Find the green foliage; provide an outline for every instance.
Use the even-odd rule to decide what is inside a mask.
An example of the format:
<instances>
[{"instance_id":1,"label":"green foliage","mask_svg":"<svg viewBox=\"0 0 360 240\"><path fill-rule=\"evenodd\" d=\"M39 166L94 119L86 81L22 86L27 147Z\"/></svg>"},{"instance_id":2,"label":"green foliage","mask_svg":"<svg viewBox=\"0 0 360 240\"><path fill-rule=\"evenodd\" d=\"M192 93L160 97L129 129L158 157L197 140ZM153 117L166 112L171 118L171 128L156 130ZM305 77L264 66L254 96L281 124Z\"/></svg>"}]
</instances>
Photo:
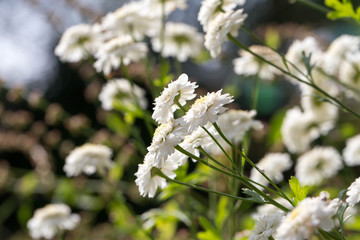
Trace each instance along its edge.
<instances>
[{"instance_id":1,"label":"green foliage","mask_svg":"<svg viewBox=\"0 0 360 240\"><path fill-rule=\"evenodd\" d=\"M204 217L202 216L199 217L199 222L204 231L200 232L197 234L197 238L201 240L222 240L221 235L218 229L212 225L210 221Z\"/></svg>"},{"instance_id":2,"label":"green foliage","mask_svg":"<svg viewBox=\"0 0 360 240\"><path fill-rule=\"evenodd\" d=\"M228 204L229 206L229 198L223 196L221 197L220 197L217 208L217 214L215 220L215 224L218 229L223 229L224 223L225 225L226 220L230 214Z\"/></svg>"},{"instance_id":3,"label":"green foliage","mask_svg":"<svg viewBox=\"0 0 360 240\"><path fill-rule=\"evenodd\" d=\"M283 120L285 116L286 112L283 108L282 110L277 111L272 117L270 120L269 128L267 138L267 146L271 146L279 142L281 142L282 137L281 132L281 128Z\"/></svg>"},{"instance_id":4,"label":"green foliage","mask_svg":"<svg viewBox=\"0 0 360 240\"><path fill-rule=\"evenodd\" d=\"M359 7L355 10L351 0L325 0L325 5L333 9L333 10L328 13L327 16L330 19L335 20L343 18L351 18L359 22L360 20L360 7Z\"/></svg>"},{"instance_id":5,"label":"green foliage","mask_svg":"<svg viewBox=\"0 0 360 240\"><path fill-rule=\"evenodd\" d=\"M308 188L307 186L301 187L299 182L297 178L293 176L292 176L290 180L289 179L289 184L293 194L294 194L294 201L295 205L296 205L301 201L306 198L308 192Z\"/></svg>"},{"instance_id":6,"label":"green foliage","mask_svg":"<svg viewBox=\"0 0 360 240\"><path fill-rule=\"evenodd\" d=\"M249 201L257 203L267 203L267 201L257 193L252 190L245 188L243 188L243 193L251 197L247 198L248 200Z\"/></svg>"}]
</instances>

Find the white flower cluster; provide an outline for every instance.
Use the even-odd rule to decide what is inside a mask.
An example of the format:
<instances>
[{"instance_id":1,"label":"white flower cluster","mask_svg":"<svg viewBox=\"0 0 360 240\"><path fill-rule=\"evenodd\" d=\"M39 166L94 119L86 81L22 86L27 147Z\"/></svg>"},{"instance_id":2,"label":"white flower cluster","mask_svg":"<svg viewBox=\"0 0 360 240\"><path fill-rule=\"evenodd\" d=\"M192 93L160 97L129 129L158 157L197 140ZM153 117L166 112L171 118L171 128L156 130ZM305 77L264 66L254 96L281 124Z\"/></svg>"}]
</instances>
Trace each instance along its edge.
<instances>
[{"instance_id":1,"label":"white flower cluster","mask_svg":"<svg viewBox=\"0 0 360 240\"><path fill-rule=\"evenodd\" d=\"M227 38L227 35L230 34L237 37L238 30L243 24L248 14L243 13L243 9L239 9L235 10L236 7L245 3L245 0L226 0L222 1L212 0L203 0L198 16L199 21L203 27L203 29L206 33L205 38L205 47L209 50L212 57L214 58L220 55L222 49L222 45Z\"/></svg>"},{"instance_id":2,"label":"white flower cluster","mask_svg":"<svg viewBox=\"0 0 360 240\"><path fill-rule=\"evenodd\" d=\"M71 230L76 227L80 220L80 216L77 214L71 214L71 210L68 205L62 204L49 204L44 207L36 210L32 218L27 222L27 226L30 234L32 238L37 239L45 238L46 239L50 239L54 238L59 231L67 230Z\"/></svg>"},{"instance_id":3,"label":"white flower cluster","mask_svg":"<svg viewBox=\"0 0 360 240\"><path fill-rule=\"evenodd\" d=\"M74 149L70 153L66 158L66 162L64 166L64 171L68 177L80 175L82 171L88 175L93 174L97 171L101 173L107 169L111 168L113 164L111 160L112 151L109 147L102 145L90 144L88 143Z\"/></svg>"},{"instance_id":4,"label":"white flower cluster","mask_svg":"<svg viewBox=\"0 0 360 240\"><path fill-rule=\"evenodd\" d=\"M199 147L210 152L214 145L210 137L202 127L205 127L214 137L219 138L214 127L208 124L217 122L221 128L224 127L224 134L233 141L237 142L241 140L246 131L252 128L257 129L262 127L261 123L252 119L256 113L255 111L248 112L231 110L226 112L224 105L231 103L234 99L228 94L222 94L222 90L210 93L197 99L183 116L176 118L174 112L179 109L185 111L186 102L196 97L195 91L197 84L189 82L187 74L183 74L175 81L171 82L168 86L155 101L154 111L152 116L160 125L155 131L152 142L145 157L143 164L139 164L139 169L135 174L137 178L136 183L142 196L154 197L157 188L164 188L166 185L166 180L157 174L159 170L169 178L175 178L174 170L186 163L188 156L175 149L177 145L196 157L200 156Z\"/></svg>"}]
</instances>

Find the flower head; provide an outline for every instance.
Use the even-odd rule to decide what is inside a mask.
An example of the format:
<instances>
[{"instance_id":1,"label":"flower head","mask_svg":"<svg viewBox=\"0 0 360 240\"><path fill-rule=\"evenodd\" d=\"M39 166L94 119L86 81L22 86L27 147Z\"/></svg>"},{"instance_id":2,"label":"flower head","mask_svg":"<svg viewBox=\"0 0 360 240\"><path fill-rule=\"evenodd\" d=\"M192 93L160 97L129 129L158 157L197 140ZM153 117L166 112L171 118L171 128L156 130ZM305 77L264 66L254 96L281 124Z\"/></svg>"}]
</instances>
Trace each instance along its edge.
<instances>
[{"instance_id":1,"label":"flower head","mask_svg":"<svg viewBox=\"0 0 360 240\"><path fill-rule=\"evenodd\" d=\"M297 205L297 207L287 214L285 218L281 223L277 230L277 235L274 239L285 240L297 240L310 239L310 238L316 230L320 228L326 231L330 231L334 226L334 222L332 218L335 215L340 202L338 199L331 200L324 198L320 196L315 198L306 198Z\"/></svg>"},{"instance_id":2,"label":"flower head","mask_svg":"<svg viewBox=\"0 0 360 240\"><path fill-rule=\"evenodd\" d=\"M356 204L360 202L360 177L359 177L351 184L347 190L346 195L348 196L346 200L346 201L350 206L354 206Z\"/></svg>"},{"instance_id":3,"label":"flower head","mask_svg":"<svg viewBox=\"0 0 360 240\"><path fill-rule=\"evenodd\" d=\"M62 36L59 43L55 49L55 54L60 57L62 61L72 62L76 62L78 61L87 59L91 55L95 54L102 42L102 40L97 32L93 26L85 24L80 24L68 28Z\"/></svg>"},{"instance_id":4,"label":"flower head","mask_svg":"<svg viewBox=\"0 0 360 240\"><path fill-rule=\"evenodd\" d=\"M276 213L269 215L262 216L255 224L255 228L249 238L249 240L268 240L269 237L274 235L278 226L279 226L282 219L284 215L284 212L276 212Z\"/></svg>"},{"instance_id":5,"label":"flower head","mask_svg":"<svg viewBox=\"0 0 360 240\"><path fill-rule=\"evenodd\" d=\"M252 54L245 51L241 51L241 57L237 58L233 60L234 68L235 73L241 75L249 76L250 75L258 75L261 79L270 81L274 79L275 75L279 75L280 71L276 68L270 65ZM250 47L250 50L261 56L265 59L277 65L281 65L281 60L280 56L275 53L267 47L259 45L254 45Z\"/></svg>"},{"instance_id":6,"label":"flower head","mask_svg":"<svg viewBox=\"0 0 360 240\"><path fill-rule=\"evenodd\" d=\"M238 30L243 24L247 16L248 15L243 13L243 9L239 9L235 11L220 12L208 25L208 28L205 37L205 41L204 46L209 50L211 55L213 58L217 57L220 53L222 49L222 45L227 39L227 34L232 34L233 36L237 36Z\"/></svg>"},{"instance_id":7,"label":"flower head","mask_svg":"<svg viewBox=\"0 0 360 240\"><path fill-rule=\"evenodd\" d=\"M107 82L103 87L99 95L99 99L101 102L103 109L108 110L112 110L114 102L117 101L122 102L120 103L130 109L134 108L138 104L142 109L146 109L147 105L147 100L145 96L145 91L138 86L134 84L130 84L128 80L124 79L112 79Z\"/></svg>"},{"instance_id":8,"label":"flower head","mask_svg":"<svg viewBox=\"0 0 360 240\"><path fill-rule=\"evenodd\" d=\"M182 106L186 104L186 101L193 99L196 95L194 92L197 85L188 81L188 76L185 74L181 74L177 80L170 83L167 88L166 87L160 96L155 99L155 103L154 110L152 117L155 120L160 123L165 123L174 118L173 114L178 107L175 101L177 101Z\"/></svg>"},{"instance_id":9,"label":"flower head","mask_svg":"<svg viewBox=\"0 0 360 240\"><path fill-rule=\"evenodd\" d=\"M154 51L160 52L165 57L176 57L179 61L184 62L190 57L196 57L200 53L203 43L203 35L200 33L193 27L187 24L179 23L168 22L165 26L165 32L163 46L162 45L160 35L152 39L152 43Z\"/></svg>"},{"instance_id":10,"label":"flower head","mask_svg":"<svg viewBox=\"0 0 360 240\"><path fill-rule=\"evenodd\" d=\"M189 131L191 132L200 126L203 126L209 122L214 123L218 119L218 115L226 111L224 105L232 102L234 98L228 94L221 94L223 90L218 90L220 91L210 93L196 100L195 102L188 111L184 117L185 123L189 125Z\"/></svg>"},{"instance_id":11,"label":"flower head","mask_svg":"<svg viewBox=\"0 0 360 240\"><path fill-rule=\"evenodd\" d=\"M267 177L271 180L275 182L279 182L283 180L283 172L290 169L292 165L292 163L289 155L285 153L268 153L265 157L260 160L256 165L260 170L263 170ZM251 174L250 178L256 182L266 186L268 185L268 181L254 168L251 170Z\"/></svg>"},{"instance_id":12,"label":"flower head","mask_svg":"<svg viewBox=\"0 0 360 240\"><path fill-rule=\"evenodd\" d=\"M297 163L295 168L296 176L302 185L317 185L321 184L323 180L327 179L333 176L343 167L340 154L332 147L317 147L302 155L298 158Z\"/></svg>"},{"instance_id":13,"label":"flower head","mask_svg":"<svg viewBox=\"0 0 360 240\"><path fill-rule=\"evenodd\" d=\"M135 43L130 36L127 35L119 37L110 40L102 45L99 49L95 56L97 60L94 64L97 72L103 71L107 76L110 73L112 68L116 68L120 67L120 64L128 65L132 62L138 61L145 57L147 50L146 44L139 42Z\"/></svg>"},{"instance_id":14,"label":"flower head","mask_svg":"<svg viewBox=\"0 0 360 240\"><path fill-rule=\"evenodd\" d=\"M360 165L360 134L348 139L346 142L346 146L343 150L343 155L346 165L351 166L356 166Z\"/></svg>"},{"instance_id":15,"label":"flower head","mask_svg":"<svg viewBox=\"0 0 360 240\"><path fill-rule=\"evenodd\" d=\"M71 214L71 209L67 205L63 204L49 204L44 207L36 210L32 218L27 222L27 226L29 230L31 237L35 239L45 238L46 239L51 239L56 236L57 232L60 230L70 230L74 229L79 222L80 218L78 214Z\"/></svg>"},{"instance_id":16,"label":"flower head","mask_svg":"<svg viewBox=\"0 0 360 240\"><path fill-rule=\"evenodd\" d=\"M112 166L111 156L112 154L112 150L104 145L89 144L85 144L79 147L78 147L71 151L69 155L67 156L65 161L64 170L67 176L76 176L83 172L89 175L94 173L97 171L103 171L108 168Z\"/></svg>"},{"instance_id":17,"label":"flower head","mask_svg":"<svg viewBox=\"0 0 360 240\"><path fill-rule=\"evenodd\" d=\"M135 174L136 178L135 182L139 189L140 195L144 196L148 195L150 198L154 197L156 192L157 188L163 189L166 185L166 180L155 173L157 168L155 166L156 161L153 154L149 152L145 157L144 163L139 165L138 170ZM173 172L178 168L178 164L173 161L169 160L164 162L164 163L160 169L166 176L172 179L177 175Z\"/></svg>"}]
</instances>

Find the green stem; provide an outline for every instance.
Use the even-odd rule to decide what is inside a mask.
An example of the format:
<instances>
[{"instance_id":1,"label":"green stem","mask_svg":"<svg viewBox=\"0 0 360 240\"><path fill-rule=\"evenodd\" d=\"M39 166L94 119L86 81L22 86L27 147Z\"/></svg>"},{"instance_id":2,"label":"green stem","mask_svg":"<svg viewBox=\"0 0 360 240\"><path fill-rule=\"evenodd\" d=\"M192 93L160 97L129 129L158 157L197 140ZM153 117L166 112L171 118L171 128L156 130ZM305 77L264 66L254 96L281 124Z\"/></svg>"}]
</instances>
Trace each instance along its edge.
<instances>
[{"instance_id":1,"label":"green stem","mask_svg":"<svg viewBox=\"0 0 360 240\"><path fill-rule=\"evenodd\" d=\"M241 172L238 168L235 163L227 153L221 145L211 133L203 126L202 127L207 134L211 137L216 144L222 151L231 163L240 176L241 176Z\"/></svg>"},{"instance_id":2,"label":"green stem","mask_svg":"<svg viewBox=\"0 0 360 240\"><path fill-rule=\"evenodd\" d=\"M326 14L327 13L331 10L330 9L319 4L313 1L305 0L293 0L293 3L296 3L297 2L302 4L319 11Z\"/></svg>"},{"instance_id":3,"label":"green stem","mask_svg":"<svg viewBox=\"0 0 360 240\"><path fill-rule=\"evenodd\" d=\"M255 109L256 111L258 98L259 87L259 83L260 79L259 74L258 72L255 77L254 84L252 92L251 101L250 109Z\"/></svg>"},{"instance_id":4,"label":"green stem","mask_svg":"<svg viewBox=\"0 0 360 240\"><path fill-rule=\"evenodd\" d=\"M360 114L357 113L352 110L345 105L339 100L328 93L319 87L315 84L311 82L311 78L310 80L308 75L307 77L309 81L309 82L302 79L291 73L290 72L283 69L277 65L267 60L261 56L251 50L243 44L239 42L239 41L230 34L228 34L228 38L232 41L238 46L248 52L257 57L263 61L279 70L283 73L295 79L300 82L305 84L315 89L321 93L329 99L330 99L329 102L336 106L340 108L344 111L348 112L352 114L358 118L360 118ZM290 63L284 58L282 59L288 63Z\"/></svg>"},{"instance_id":5,"label":"green stem","mask_svg":"<svg viewBox=\"0 0 360 240\"><path fill-rule=\"evenodd\" d=\"M262 176L266 178L269 182L281 195L284 198L288 201L293 205L293 203L286 195L271 179L267 177L267 175L262 172L248 157L232 144L225 136L222 132L218 125L215 123L213 123L213 125L223 139L236 151L243 157L244 157L247 162L259 172Z\"/></svg>"},{"instance_id":6,"label":"green stem","mask_svg":"<svg viewBox=\"0 0 360 240\"><path fill-rule=\"evenodd\" d=\"M220 166L231 172L233 172L233 170L223 164L214 158L209 154L200 146L198 148L200 151L202 153L209 159L211 160Z\"/></svg>"}]
</instances>

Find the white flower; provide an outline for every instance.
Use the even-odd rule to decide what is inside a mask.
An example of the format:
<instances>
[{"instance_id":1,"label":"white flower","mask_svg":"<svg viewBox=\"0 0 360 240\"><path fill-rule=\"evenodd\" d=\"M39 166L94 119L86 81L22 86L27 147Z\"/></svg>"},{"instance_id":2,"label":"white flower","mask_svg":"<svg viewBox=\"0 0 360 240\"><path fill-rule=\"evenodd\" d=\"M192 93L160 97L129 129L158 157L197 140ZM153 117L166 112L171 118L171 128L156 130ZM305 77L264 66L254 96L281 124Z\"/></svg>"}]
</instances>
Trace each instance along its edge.
<instances>
[{"instance_id":1,"label":"white flower","mask_svg":"<svg viewBox=\"0 0 360 240\"><path fill-rule=\"evenodd\" d=\"M327 179L334 176L342 167L341 157L337 150L332 147L317 147L302 155L298 158L297 163L295 168L296 176L301 184L302 185L308 185L312 186L321 184L323 180Z\"/></svg>"},{"instance_id":2,"label":"white flower","mask_svg":"<svg viewBox=\"0 0 360 240\"><path fill-rule=\"evenodd\" d=\"M80 24L68 28L62 36L59 43L55 49L55 54L60 57L61 61L74 62L87 59L91 55L95 54L102 42L102 41L97 32L91 25L84 24Z\"/></svg>"},{"instance_id":3,"label":"white flower","mask_svg":"<svg viewBox=\"0 0 360 240\"><path fill-rule=\"evenodd\" d=\"M144 0L144 3L146 7L146 10L150 16L159 17L163 16L163 10L165 10L164 13L167 17L170 13L177 9L181 9L183 10L187 8L186 0Z\"/></svg>"},{"instance_id":4,"label":"white flower","mask_svg":"<svg viewBox=\"0 0 360 240\"><path fill-rule=\"evenodd\" d=\"M345 59L341 62L341 64L339 68L339 79L346 87L344 87L345 94L349 97L354 97L358 99L360 99L359 93L360 89L360 51L358 51L347 54Z\"/></svg>"},{"instance_id":5,"label":"white flower","mask_svg":"<svg viewBox=\"0 0 360 240\"><path fill-rule=\"evenodd\" d=\"M290 169L292 165L292 163L289 155L285 153L268 153L265 157L260 160L256 165L260 170L263 170L264 174L271 180L277 183L283 180L283 172ZM267 180L254 168L251 170L251 174L250 178L256 182L266 186L269 184Z\"/></svg>"},{"instance_id":6,"label":"white flower","mask_svg":"<svg viewBox=\"0 0 360 240\"><path fill-rule=\"evenodd\" d=\"M63 204L49 204L44 207L36 210L32 218L27 222L27 226L30 234L32 238L37 239L43 238L47 239L51 239L56 236L57 232L63 230L70 230L74 229L80 220L80 216L77 214L71 214L71 209L67 205Z\"/></svg>"},{"instance_id":7,"label":"white flower","mask_svg":"<svg viewBox=\"0 0 360 240\"><path fill-rule=\"evenodd\" d=\"M135 182L139 189L140 195L145 197L147 194L151 198L155 196L156 191L158 187L162 189L167 185L166 180L158 175L154 174L154 170L156 169L155 164L155 160L154 155L150 151L145 157L144 163L138 165L138 170L135 174L136 178ZM175 161L167 160L160 169L165 175L171 179L173 179L177 176L174 172L178 167L178 165Z\"/></svg>"},{"instance_id":8,"label":"white flower","mask_svg":"<svg viewBox=\"0 0 360 240\"><path fill-rule=\"evenodd\" d=\"M146 44L138 42L138 43L133 42L130 36L126 35L125 36L121 36L113 39L103 44L99 49L95 56L97 60L94 64L97 72L103 71L107 76L110 73L112 68L116 68L120 67L120 64L128 65L132 62L135 62L140 60L146 56L147 50Z\"/></svg>"},{"instance_id":9,"label":"white flower","mask_svg":"<svg viewBox=\"0 0 360 240\"><path fill-rule=\"evenodd\" d=\"M162 47L161 36L158 36L152 39L153 49L157 52L161 52L162 56L167 57L176 57L179 61L184 62L190 57L196 57L201 51L203 44L203 35L197 31L195 27L182 23L178 23L168 22L165 26L164 41Z\"/></svg>"},{"instance_id":10,"label":"white flower","mask_svg":"<svg viewBox=\"0 0 360 240\"><path fill-rule=\"evenodd\" d=\"M310 63L311 65L316 63L322 55L322 52L315 38L311 37L306 37L305 39L301 40L297 40L294 42L292 44L289 48L285 56L286 59L291 63L297 67L302 73L307 74L307 69L306 71L305 63L303 57L303 53L307 58L311 53ZM305 80L304 76L296 69L290 64L288 64L289 67L292 73L298 77L303 79ZM292 81L296 83L298 83L295 79L289 79Z\"/></svg>"},{"instance_id":11,"label":"white flower","mask_svg":"<svg viewBox=\"0 0 360 240\"><path fill-rule=\"evenodd\" d=\"M112 166L111 156L112 154L112 150L106 146L102 145L90 144L85 144L72 150L65 160L64 171L68 177L76 176L83 172L89 175L94 173L97 171L104 171Z\"/></svg>"},{"instance_id":12,"label":"white flower","mask_svg":"<svg viewBox=\"0 0 360 240\"><path fill-rule=\"evenodd\" d=\"M360 165L360 134L348 139L346 142L346 146L343 150L343 154L344 160L347 166L356 166Z\"/></svg>"},{"instance_id":13,"label":"white flower","mask_svg":"<svg viewBox=\"0 0 360 240\"><path fill-rule=\"evenodd\" d=\"M214 123L218 119L218 115L226 111L226 108L223 106L232 102L234 98L228 94L221 94L222 90L218 90L220 91L210 93L196 100L195 102L188 111L184 117L184 121L189 125L189 132L191 132L200 126L203 126L209 122Z\"/></svg>"},{"instance_id":14,"label":"white flower","mask_svg":"<svg viewBox=\"0 0 360 240\"><path fill-rule=\"evenodd\" d=\"M284 212L276 212L276 213L269 215L264 216L259 219L255 224L255 228L249 238L249 240L266 240L275 233L278 226L279 226L282 219L284 215Z\"/></svg>"},{"instance_id":15,"label":"white flower","mask_svg":"<svg viewBox=\"0 0 360 240\"><path fill-rule=\"evenodd\" d=\"M253 119L256 115L256 110L247 111L239 110L232 110L232 109L220 114L216 122L226 137L234 143L237 144L241 142L245 133L251 129L258 130L262 129L264 127L260 121Z\"/></svg>"},{"instance_id":16,"label":"white flower","mask_svg":"<svg viewBox=\"0 0 360 240\"><path fill-rule=\"evenodd\" d=\"M150 15L146 9L147 5L142 1L135 2L131 2L124 5L120 8L113 12L107 14L102 20L101 24L102 28L105 32L106 38L113 38L119 36L124 36L128 35L132 37L137 40L143 40L145 35L159 32L160 25L161 21L160 16L156 17Z\"/></svg>"},{"instance_id":17,"label":"white flower","mask_svg":"<svg viewBox=\"0 0 360 240\"><path fill-rule=\"evenodd\" d=\"M177 80L170 83L167 88L166 87L160 96L155 99L154 107L154 111L151 117L159 123L164 123L169 121L169 120L174 118L173 114L178 107L175 102L176 99L183 107L186 103L186 101L193 99L196 95L194 92L198 86L194 83L189 82L187 74L181 74Z\"/></svg>"},{"instance_id":18,"label":"white flower","mask_svg":"<svg viewBox=\"0 0 360 240\"><path fill-rule=\"evenodd\" d=\"M203 28L204 31L207 31L207 27L210 21L214 19L215 18L217 14L221 13L223 11L231 11L238 5L243 5L245 2L245 0L224 0L220 1L216 0L203 0L198 14L198 19Z\"/></svg>"},{"instance_id":19,"label":"white flower","mask_svg":"<svg viewBox=\"0 0 360 240\"><path fill-rule=\"evenodd\" d=\"M259 221L261 217L272 215L278 213L280 213L284 215L285 213L284 211L271 204L263 204L258 207L256 212L252 214L251 213L251 218L255 221ZM293 209L293 207L286 199L282 198L276 198L275 201L277 202L288 209Z\"/></svg>"},{"instance_id":20,"label":"white flower","mask_svg":"<svg viewBox=\"0 0 360 240\"><path fill-rule=\"evenodd\" d=\"M205 37L205 47L209 50L212 57L214 58L218 56L222 50L222 46L223 42L227 40L227 34L231 33L230 34L237 37L238 30L243 24L244 21L248 15L243 13L243 9L239 9L235 11L220 12L208 25L208 28Z\"/></svg>"},{"instance_id":21,"label":"white flower","mask_svg":"<svg viewBox=\"0 0 360 240\"><path fill-rule=\"evenodd\" d=\"M347 190L346 195L348 196L346 200L346 201L350 206L354 206L356 204L360 202L360 177L359 177L351 184Z\"/></svg>"},{"instance_id":22,"label":"white flower","mask_svg":"<svg viewBox=\"0 0 360 240\"><path fill-rule=\"evenodd\" d=\"M252 75L258 75L261 79L270 81L274 79L275 75L279 75L281 73L278 69L267 63L246 51L241 51L241 57L237 58L233 60L234 68L234 72L239 75L243 75L247 76ZM282 66L281 57L275 53L269 48L264 46L258 45L254 45L250 47L250 50L261 56L268 61L269 61L278 66Z\"/></svg>"},{"instance_id":23,"label":"white flower","mask_svg":"<svg viewBox=\"0 0 360 240\"><path fill-rule=\"evenodd\" d=\"M323 70L327 73L331 75L336 75L340 69L341 63L345 58L347 54L359 51L360 39L360 37L356 36L346 35L341 35L341 36L334 40L330 45L325 53L325 54L322 65Z\"/></svg>"},{"instance_id":24,"label":"white flower","mask_svg":"<svg viewBox=\"0 0 360 240\"><path fill-rule=\"evenodd\" d=\"M138 86L134 84L130 84L127 79L112 79L107 82L103 87L99 95L99 99L101 102L103 109L108 110L112 110L114 102L118 102L130 109L134 108L138 104L142 109L146 109L147 105L147 100L145 96L145 91Z\"/></svg>"},{"instance_id":25,"label":"white flower","mask_svg":"<svg viewBox=\"0 0 360 240\"><path fill-rule=\"evenodd\" d=\"M281 127L281 132L283 141L287 148L291 153L301 153L309 149L311 142L315 139L320 136L320 132L317 128L313 127L314 119L310 114L302 113L299 107L295 107L287 111Z\"/></svg>"},{"instance_id":26,"label":"white flower","mask_svg":"<svg viewBox=\"0 0 360 240\"><path fill-rule=\"evenodd\" d=\"M154 162L153 166L161 168L166 160L170 154L174 153L175 149L174 147L182 141L186 134L186 129L178 123L180 122L176 120L171 120L166 123L162 123L155 131L152 141L151 145L147 148L150 153L154 154Z\"/></svg>"},{"instance_id":27,"label":"white flower","mask_svg":"<svg viewBox=\"0 0 360 240\"><path fill-rule=\"evenodd\" d=\"M320 228L326 231L330 231L334 226L334 222L332 218L335 215L340 202L336 199L332 200L324 199L321 197L314 198L306 198L298 204L296 208L287 214L285 218L277 229L277 234L274 238L278 240L299 240L310 239L310 238L316 230Z\"/></svg>"}]
</instances>

